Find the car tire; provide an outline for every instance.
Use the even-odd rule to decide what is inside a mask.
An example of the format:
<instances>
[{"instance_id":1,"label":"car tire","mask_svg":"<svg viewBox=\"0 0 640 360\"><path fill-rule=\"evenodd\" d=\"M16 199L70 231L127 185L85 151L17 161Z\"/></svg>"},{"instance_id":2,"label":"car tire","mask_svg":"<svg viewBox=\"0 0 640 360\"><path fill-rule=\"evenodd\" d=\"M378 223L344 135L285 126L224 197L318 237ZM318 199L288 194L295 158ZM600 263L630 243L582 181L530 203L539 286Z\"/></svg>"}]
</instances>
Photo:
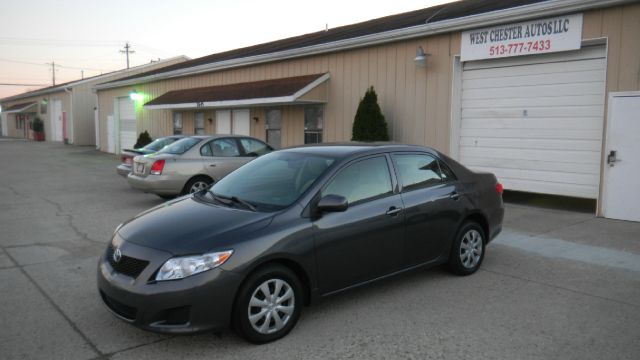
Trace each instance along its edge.
<instances>
[{"instance_id":1,"label":"car tire","mask_svg":"<svg viewBox=\"0 0 640 360\"><path fill-rule=\"evenodd\" d=\"M176 197L176 195L163 195L157 194L159 197L165 200L170 200Z\"/></svg>"},{"instance_id":2,"label":"car tire","mask_svg":"<svg viewBox=\"0 0 640 360\"><path fill-rule=\"evenodd\" d=\"M209 187L213 182L210 178L203 176L196 176L188 181L185 186L183 190L182 195L186 195L192 193L203 190Z\"/></svg>"},{"instance_id":3,"label":"car tire","mask_svg":"<svg viewBox=\"0 0 640 360\"><path fill-rule=\"evenodd\" d=\"M271 265L260 269L249 276L240 289L235 301L232 324L235 331L251 343L261 344L277 340L288 334L298 321L304 301L301 283L293 271L284 266L276 265Z\"/></svg>"},{"instance_id":4,"label":"car tire","mask_svg":"<svg viewBox=\"0 0 640 360\"><path fill-rule=\"evenodd\" d=\"M453 243L448 263L448 270L454 274L463 276L470 275L476 272L480 267L484 258L485 252L486 239L483 228L478 224L474 222L465 222L459 230Z\"/></svg>"}]
</instances>

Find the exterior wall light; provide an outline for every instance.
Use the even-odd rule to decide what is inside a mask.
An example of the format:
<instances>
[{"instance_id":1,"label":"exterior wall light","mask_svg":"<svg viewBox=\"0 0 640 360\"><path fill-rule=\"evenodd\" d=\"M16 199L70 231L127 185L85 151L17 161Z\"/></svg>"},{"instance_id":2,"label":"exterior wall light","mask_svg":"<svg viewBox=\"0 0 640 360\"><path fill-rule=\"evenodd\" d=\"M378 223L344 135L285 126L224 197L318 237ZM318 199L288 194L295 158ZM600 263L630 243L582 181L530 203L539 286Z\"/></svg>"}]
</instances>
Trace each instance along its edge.
<instances>
[{"instance_id":1,"label":"exterior wall light","mask_svg":"<svg viewBox=\"0 0 640 360\"><path fill-rule=\"evenodd\" d=\"M143 95L139 93L135 90L134 90L128 94L131 100L135 101L142 100L143 96Z\"/></svg>"},{"instance_id":2,"label":"exterior wall light","mask_svg":"<svg viewBox=\"0 0 640 360\"><path fill-rule=\"evenodd\" d=\"M42 102L41 100L42 105L46 105L48 104L48 100L47 98L43 98Z\"/></svg>"},{"instance_id":3,"label":"exterior wall light","mask_svg":"<svg viewBox=\"0 0 640 360\"><path fill-rule=\"evenodd\" d=\"M419 46L416 51L416 56L414 59L414 61L418 67L426 67L426 60L429 55L428 53L427 55L422 47L423 46Z\"/></svg>"}]
</instances>

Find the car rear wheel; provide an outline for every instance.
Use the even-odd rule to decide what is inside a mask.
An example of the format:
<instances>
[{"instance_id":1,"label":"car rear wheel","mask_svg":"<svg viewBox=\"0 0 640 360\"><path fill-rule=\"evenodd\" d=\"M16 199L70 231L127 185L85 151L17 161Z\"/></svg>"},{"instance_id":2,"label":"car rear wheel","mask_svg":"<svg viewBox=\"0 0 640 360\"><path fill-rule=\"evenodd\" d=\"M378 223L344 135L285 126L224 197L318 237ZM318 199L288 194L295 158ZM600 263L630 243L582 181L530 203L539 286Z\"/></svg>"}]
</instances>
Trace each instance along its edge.
<instances>
[{"instance_id":1,"label":"car rear wheel","mask_svg":"<svg viewBox=\"0 0 640 360\"><path fill-rule=\"evenodd\" d=\"M460 229L452 245L452 249L448 263L448 267L451 272L458 275L469 275L475 273L480 267L484 257L485 249L485 237L484 232L481 226L474 222L466 222Z\"/></svg>"},{"instance_id":2,"label":"car rear wheel","mask_svg":"<svg viewBox=\"0 0 640 360\"><path fill-rule=\"evenodd\" d=\"M279 265L273 265L261 269L250 276L240 290L235 303L233 323L235 331L252 343L261 344L276 340L288 334L295 325L300 315L303 302L300 282L295 274L287 268Z\"/></svg>"},{"instance_id":3,"label":"car rear wheel","mask_svg":"<svg viewBox=\"0 0 640 360\"><path fill-rule=\"evenodd\" d=\"M200 191L208 189L213 182L210 178L200 176L193 178L187 182L183 191L183 195L190 194Z\"/></svg>"}]
</instances>

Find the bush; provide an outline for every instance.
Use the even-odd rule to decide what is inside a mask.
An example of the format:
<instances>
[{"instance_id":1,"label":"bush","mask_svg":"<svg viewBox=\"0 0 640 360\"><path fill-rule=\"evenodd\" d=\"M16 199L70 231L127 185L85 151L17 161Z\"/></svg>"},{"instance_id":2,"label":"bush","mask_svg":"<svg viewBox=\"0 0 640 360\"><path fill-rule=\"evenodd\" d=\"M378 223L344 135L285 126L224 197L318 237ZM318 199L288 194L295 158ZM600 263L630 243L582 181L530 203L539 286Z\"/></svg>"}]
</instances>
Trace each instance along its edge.
<instances>
[{"instance_id":1,"label":"bush","mask_svg":"<svg viewBox=\"0 0 640 360\"><path fill-rule=\"evenodd\" d=\"M36 117L33 122L32 127L33 131L39 133L44 132L44 124L42 120L38 117Z\"/></svg>"},{"instance_id":2,"label":"bush","mask_svg":"<svg viewBox=\"0 0 640 360\"><path fill-rule=\"evenodd\" d=\"M372 85L366 92L364 97L360 102L355 117L352 130L352 141L389 141L387 125L385 118L381 111L380 107L377 100L377 95Z\"/></svg>"},{"instance_id":3,"label":"bush","mask_svg":"<svg viewBox=\"0 0 640 360\"><path fill-rule=\"evenodd\" d=\"M147 131L146 130L140 134L134 146L134 148L141 148L145 146L153 141L151 137Z\"/></svg>"}]
</instances>

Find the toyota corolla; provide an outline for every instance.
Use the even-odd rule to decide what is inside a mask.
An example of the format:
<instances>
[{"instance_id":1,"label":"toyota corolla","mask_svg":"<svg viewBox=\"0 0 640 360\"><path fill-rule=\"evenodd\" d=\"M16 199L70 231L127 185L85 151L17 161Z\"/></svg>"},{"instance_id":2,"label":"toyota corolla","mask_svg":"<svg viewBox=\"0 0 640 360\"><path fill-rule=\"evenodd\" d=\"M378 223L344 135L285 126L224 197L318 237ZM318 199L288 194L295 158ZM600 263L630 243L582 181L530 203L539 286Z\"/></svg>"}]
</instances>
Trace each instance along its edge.
<instances>
[{"instance_id":1,"label":"toyota corolla","mask_svg":"<svg viewBox=\"0 0 640 360\"><path fill-rule=\"evenodd\" d=\"M142 213L117 228L98 267L99 294L108 308L118 317L141 328L162 333L188 333L232 327L249 341L259 343L273 341L287 334L296 325L304 306L326 296L411 270L445 264L453 274L471 275L481 266L489 242L501 231L503 215L502 186L493 174L473 172L439 152L425 147L387 144L337 144L285 149L265 155L241 167L211 187L165 203Z\"/></svg>"}]
</instances>

